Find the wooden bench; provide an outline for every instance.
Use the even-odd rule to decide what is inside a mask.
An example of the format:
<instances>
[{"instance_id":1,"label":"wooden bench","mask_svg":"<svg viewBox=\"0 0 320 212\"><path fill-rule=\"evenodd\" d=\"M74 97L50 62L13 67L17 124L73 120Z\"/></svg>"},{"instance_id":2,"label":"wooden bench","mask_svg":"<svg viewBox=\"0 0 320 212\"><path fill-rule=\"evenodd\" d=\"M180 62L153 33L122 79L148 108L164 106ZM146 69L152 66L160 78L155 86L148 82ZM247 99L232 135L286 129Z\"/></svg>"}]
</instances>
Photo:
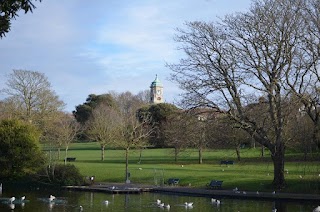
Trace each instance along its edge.
<instances>
[{"instance_id":1,"label":"wooden bench","mask_svg":"<svg viewBox=\"0 0 320 212\"><path fill-rule=\"evenodd\" d=\"M74 157L68 157L64 159L68 162L73 162L77 159Z\"/></svg>"},{"instance_id":2,"label":"wooden bench","mask_svg":"<svg viewBox=\"0 0 320 212\"><path fill-rule=\"evenodd\" d=\"M234 161L224 160L222 161L220 161L220 165L224 164L227 165L233 165L234 163Z\"/></svg>"},{"instance_id":3,"label":"wooden bench","mask_svg":"<svg viewBox=\"0 0 320 212\"><path fill-rule=\"evenodd\" d=\"M221 189L222 187L222 185L223 181L216 180L212 180L208 185L207 183L207 187L211 189Z\"/></svg>"},{"instance_id":4,"label":"wooden bench","mask_svg":"<svg viewBox=\"0 0 320 212\"><path fill-rule=\"evenodd\" d=\"M171 185L178 185L180 180L181 179L175 178L169 178L168 180L168 184Z\"/></svg>"}]
</instances>

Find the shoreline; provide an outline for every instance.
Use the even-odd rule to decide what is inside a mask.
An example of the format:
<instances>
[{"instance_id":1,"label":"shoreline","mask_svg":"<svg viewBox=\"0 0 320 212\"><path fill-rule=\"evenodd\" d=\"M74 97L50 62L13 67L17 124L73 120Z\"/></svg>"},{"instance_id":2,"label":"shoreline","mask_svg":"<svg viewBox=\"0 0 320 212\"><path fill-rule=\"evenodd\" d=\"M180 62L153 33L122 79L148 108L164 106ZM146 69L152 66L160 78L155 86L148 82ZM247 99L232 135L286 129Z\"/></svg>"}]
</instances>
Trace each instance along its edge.
<instances>
[{"instance_id":1,"label":"shoreline","mask_svg":"<svg viewBox=\"0 0 320 212\"><path fill-rule=\"evenodd\" d=\"M173 186L160 186L148 185L129 183L128 184L122 183L114 183L98 182L88 186L64 186L63 189L82 191L101 192L119 194L137 194L145 192L150 192L172 194L191 196L195 196L208 197L212 198L215 197L224 197L242 199L240 198L249 199L265 199L269 200L304 201L320 201L320 195L314 194L287 193L275 192L268 192L238 191L218 189L210 189L189 187Z\"/></svg>"}]
</instances>

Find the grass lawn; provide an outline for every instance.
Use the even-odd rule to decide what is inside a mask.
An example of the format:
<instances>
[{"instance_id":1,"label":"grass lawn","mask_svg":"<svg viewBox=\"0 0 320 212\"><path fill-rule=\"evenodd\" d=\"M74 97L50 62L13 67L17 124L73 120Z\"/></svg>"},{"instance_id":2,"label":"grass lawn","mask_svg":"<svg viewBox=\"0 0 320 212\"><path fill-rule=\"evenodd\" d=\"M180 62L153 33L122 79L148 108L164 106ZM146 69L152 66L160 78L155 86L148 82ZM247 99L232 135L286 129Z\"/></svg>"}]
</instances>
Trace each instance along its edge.
<instances>
[{"instance_id":1,"label":"grass lawn","mask_svg":"<svg viewBox=\"0 0 320 212\"><path fill-rule=\"evenodd\" d=\"M203 154L203 164L198 164L198 154L196 149L190 149L180 154L177 162L174 161L173 149L145 149L142 152L141 164L138 163L140 152L139 150L131 150L129 154L129 165L130 179L132 183L155 184L159 185L165 183L168 178L180 178L180 186L204 187L212 180L223 180L223 189L231 189L237 187L242 190L263 191L269 191L273 190L271 186L273 178L273 164L267 151L265 157L261 158L260 153L260 149L241 149L241 161L238 161L234 150L206 150ZM68 157L76 157L76 161L71 163L78 167L84 176L88 176L95 175L96 181L107 182L125 182L125 154L124 150L105 150L105 160L101 162L101 152L98 143L73 143L68 152ZM320 193L320 165L318 161L303 162L301 154L287 151L285 169L289 171L285 175L288 187L283 192L310 193ZM220 160L235 160L235 165L220 165ZM319 158L319 154L315 157ZM62 158L64 153L62 151Z\"/></svg>"}]
</instances>

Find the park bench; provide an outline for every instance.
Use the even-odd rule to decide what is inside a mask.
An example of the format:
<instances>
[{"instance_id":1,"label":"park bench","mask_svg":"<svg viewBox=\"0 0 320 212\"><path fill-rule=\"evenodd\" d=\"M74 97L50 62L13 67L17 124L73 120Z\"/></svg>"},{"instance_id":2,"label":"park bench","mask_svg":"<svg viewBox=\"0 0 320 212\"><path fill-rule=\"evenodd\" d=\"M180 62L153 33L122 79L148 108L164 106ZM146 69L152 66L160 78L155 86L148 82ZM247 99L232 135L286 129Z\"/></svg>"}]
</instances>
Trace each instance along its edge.
<instances>
[{"instance_id":1,"label":"park bench","mask_svg":"<svg viewBox=\"0 0 320 212\"><path fill-rule=\"evenodd\" d=\"M220 165L224 164L227 165L233 165L234 163L234 161L226 160L222 160L221 162L220 160Z\"/></svg>"},{"instance_id":2,"label":"park bench","mask_svg":"<svg viewBox=\"0 0 320 212\"><path fill-rule=\"evenodd\" d=\"M67 157L65 160L68 162L73 162L77 159L74 157Z\"/></svg>"},{"instance_id":3,"label":"park bench","mask_svg":"<svg viewBox=\"0 0 320 212\"><path fill-rule=\"evenodd\" d=\"M207 187L211 189L221 189L222 187L222 185L223 181L216 180L212 180L208 185L207 183Z\"/></svg>"},{"instance_id":4,"label":"park bench","mask_svg":"<svg viewBox=\"0 0 320 212\"><path fill-rule=\"evenodd\" d=\"M180 180L181 179L175 178L169 178L168 180L168 184L171 185L178 185Z\"/></svg>"}]
</instances>

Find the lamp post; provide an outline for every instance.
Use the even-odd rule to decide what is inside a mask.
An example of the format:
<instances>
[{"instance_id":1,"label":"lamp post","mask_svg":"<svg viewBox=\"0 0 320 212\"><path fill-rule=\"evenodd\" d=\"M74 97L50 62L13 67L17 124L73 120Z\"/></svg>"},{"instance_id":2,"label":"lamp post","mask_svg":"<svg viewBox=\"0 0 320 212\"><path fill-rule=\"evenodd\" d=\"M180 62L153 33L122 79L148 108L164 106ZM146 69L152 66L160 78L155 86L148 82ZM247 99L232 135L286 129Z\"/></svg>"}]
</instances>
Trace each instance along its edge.
<instances>
[{"instance_id":1,"label":"lamp post","mask_svg":"<svg viewBox=\"0 0 320 212\"><path fill-rule=\"evenodd\" d=\"M200 141L198 145L199 160L199 164L202 164L203 160L202 162L202 157L203 145L205 142L205 126L204 121L205 123L206 119L205 117L200 115L199 117L198 115L198 120L200 121L201 129L201 136Z\"/></svg>"}]
</instances>

